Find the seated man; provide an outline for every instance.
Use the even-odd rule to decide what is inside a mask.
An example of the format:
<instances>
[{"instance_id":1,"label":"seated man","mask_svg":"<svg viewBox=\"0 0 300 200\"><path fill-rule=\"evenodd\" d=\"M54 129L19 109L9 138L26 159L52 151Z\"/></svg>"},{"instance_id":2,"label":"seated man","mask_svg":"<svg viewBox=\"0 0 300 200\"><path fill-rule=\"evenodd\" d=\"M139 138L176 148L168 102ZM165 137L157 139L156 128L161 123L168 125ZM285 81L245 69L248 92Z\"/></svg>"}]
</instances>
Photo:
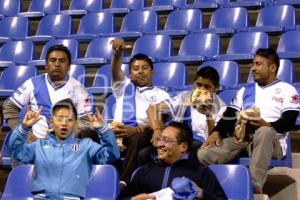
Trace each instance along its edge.
<instances>
[{"instance_id":1,"label":"seated man","mask_svg":"<svg viewBox=\"0 0 300 200\"><path fill-rule=\"evenodd\" d=\"M77 119L77 111L71 100L67 99L57 102L52 109L52 117L50 121L52 130L45 139L39 139L31 143L26 143L27 136L33 125L41 119L40 115L42 107L36 112L29 110L25 116L22 124L15 128L12 133L10 141L10 147L13 158L23 163L29 163L34 164L34 173L32 185L32 192L37 199L74 199L84 198L86 189L93 164L107 164L119 158L119 151L113 131L110 129L97 109L96 115L87 114L87 120L93 128L94 127L100 140L100 144L93 142L90 138L81 139L75 138L75 127Z\"/></svg>"},{"instance_id":2,"label":"seated man","mask_svg":"<svg viewBox=\"0 0 300 200\"><path fill-rule=\"evenodd\" d=\"M214 130L206 140L202 147L198 151L197 155L200 162L207 164L218 163L226 163L238 157L242 151L247 150L250 157L250 164L249 166L254 186L254 192L258 193L262 193L262 188L266 180L267 172L269 167L269 163L272 158L280 159L286 154L286 132L292 130L295 124L299 111L299 96L296 89L292 85L276 79L276 75L279 67L279 57L273 49L269 48L267 49L258 49L253 61L252 72L255 83L243 87L237 92L236 97L232 100L231 104L225 111L221 120L219 121ZM236 121L236 112L254 108L260 112L260 117L249 117L247 124L253 131L251 137L243 137L246 138L253 138L249 140L239 141L234 135Z\"/></svg>"},{"instance_id":3,"label":"seated man","mask_svg":"<svg viewBox=\"0 0 300 200\"><path fill-rule=\"evenodd\" d=\"M189 154L193 138L191 129L187 126L178 122L171 122L162 132L161 136L157 137L157 143L156 147L158 155L157 160L147 164L137 169L127 187L121 192L120 199L144 200L149 199L156 199L149 193L152 193L171 186L173 179L177 177L186 177L203 190L204 193L197 195L203 197L200 199L218 200L227 199L226 195L212 171L206 166L198 162L196 158L194 158L193 154Z\"/></svg>"},{"instance_id":4,"label":"seated man","mask_svg":"<svg viewBox=\"0 0 300 200\"><path fill-rule=\"evenodd\" d=\"M138 54L132 57L129 63L129 72L130 78L126 77L121 69L122 61L122 54L126 44L121 40L112 40L113 56L111 66L112 69L113 93L116 99L116 107L114 117L114 121L120 123L113 128L113 130L118 138L123 138L123 142L126 147L125 155L125 160L122 167L120 179L123 181L128 182L133 172L138 165L137 162L137 156L139 151L143 148L151 145L150 140L153 132L148 128L149 126L146 111L150 104L158 103L170 97L168 93L154 86L153 87L152 78L154 74L153 64L150 58L143 54Z\"/></svg>"}]
</instances>

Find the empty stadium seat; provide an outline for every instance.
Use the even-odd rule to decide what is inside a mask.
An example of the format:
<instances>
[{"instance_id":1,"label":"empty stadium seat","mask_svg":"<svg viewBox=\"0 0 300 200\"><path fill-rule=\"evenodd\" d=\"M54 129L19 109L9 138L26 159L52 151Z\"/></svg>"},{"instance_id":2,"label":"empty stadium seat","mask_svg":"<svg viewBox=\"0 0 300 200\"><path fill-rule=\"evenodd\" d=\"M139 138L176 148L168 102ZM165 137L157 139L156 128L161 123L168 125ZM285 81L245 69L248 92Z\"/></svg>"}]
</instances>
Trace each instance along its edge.
<instances>
[{"instance_id":1,"label":"empty stadium seat","mask_svg":"<svg viewBox=\"0 0 300 200\"><path fill-rule=\"evenodd\" d=\"M37 75L37 70L35 67L31 66L25 66L21 65L23 66L11 66L7 68L4 69L1 75L0 80L0 97L7 97L12 95L12 93L28 79L32 77Z\"/></svg>"},{"instance_id":2,"label":"empty stadium seat","mask_svg":"<svg viewBox=\"0 0 300 200\"><path fill-rule=\"evenodd\" d=\"M111 0L111 2L110 7L104 10L106 12L110 12L116 14L124 14L129 12L132 10L142 10L144 7L145 1L143 0L121 0L123 1L117 0Z\"/></svg>"},{"instance_id":3,"label":"empty stadium seat","mask_svg":"<svg viewBox=\"0 0 300 200\"><path fill-rule=\"evenodd\" d=\"M187 7L187 8L208 9L216 9L220 7L226 7L229 3L231 1L227 0L195 0L192 4L188 4Z\"/></svg>"},{"instance_id":4,"label":"empty stadium seat","mask_svg":"<svg viewBox=\"0 0 300 200\"><path fill-rule=\"evenodd\" d=\"M114 19L112 14L111 13L103 12L99 12L97 13L89 13L84 16L81 18L77 33L69 36L69 38L78 39L76 40L83 41L87 41L102 36L107 36L113 33L114 31Z\"/></svg>"},{"instance_id":5,"label":"empty stadium seat","mask_svg":"<svg viewBox=\"0 0 300 200\"><path fill-rule=\"evenodd\" d=\"M278 43L277 52L279 57L282 58L289 58L293 59L300 58L300 30L295 30L297 31L288 31L286 32L281 35Z\"/></svg>"},{"instance_id":6,"label":"empty stadium seat","mask_svg":"<svg viewBox=\"0 0 300 200\"><path fill-rule=\"evenodd\" d=\"M77 80L83 85L85 85L86 81L85 83L86 72L85 67L83 65L79 65L71 64L69 74L71 76Z\"/></svg>"},{"instance_id":7,"label":"empty stadium seat","mask_svg":"<svg viewBox=\"0 0 300 200\"><path fill-rule=\"evenodd\" d=\"M269 38L267 34L263 32L239 32L232 36L230 40L226 54L219 55L215 57L216 59L221 60L250 60L254 58L255 53L258 48L268 48L269 46Z\"/></svg>"},{"instance_id":8,"label":"empty stadium seat","mask_svg":"<svg viewBox=\"0 0 300 200\"><path fill-rule=\"evenodd\" d=\"M111 44L110 44L112 40L117 39L114 37L104 37L100 38L96 38L89 42L84 58L79 58L74 60L73 63L76 64L88 65L95 64L104 64L110 62L110 60L112 56L112 49Z\"/></svg>"},{"instance_id":9,"label":"empty stadium seat","mask_svg":"<svg viewBox=\"0 0 300 200\"><path fill-rule=\"evenodd\" d=\"M220 77L220 81L221 89L236 88L237 88L241 78L240 76L239 65L234 61L209 61L204 63L199 67L211 66L217 70Z\"/></svg>"},{"instance_id":10,"label":"empty stadium seat","mask_svg":"<svg viewBox=\"0 0 300 200\"><path fill-rule=\"evenodd\" d=\"M163 11L169 11L173 10L177 8L186 8L187 4L187 0L154 0L152 1L152 5L151 7L147 7L146 9L150 9L158 12Z\"/></svg>"},{"instance_id":11,"label":"empty stadium seat","mask_svg":"<svg viewBox=\"0 0 300 200\"><path fill-rule=\"evenodd\" d=\"M88 13L89 12L100 12L103 8L103 0L71 0L70 4L68 9L60 12L63 14L78 16L84 15Z\"/></svg>"},{"instance_id":12,"label":"empty stadium seat","mask_svg":"<svg viewBox=\"0 0 300 200\"><path fill-rule=\"evenodd\" d=\"M9 131L6 135L3 142L1 150L1 155L2 161L1 165L4 166L10 166L11 164L11 156L9 146L9 140L11 135L11 131Z\"/></svg>"},{"instance_id":13,"label":"empty stadium seat","mask_svg":"<svg viewBox=\"0 0 300 200\"><path fill-rule=\"evenodd\" d=\"M106 98L106 99L104 108L102 114L105 120L109 122L112 122L114 118L114 114L116 106L116 100L114 96L115 95L111 95Z\"/></svg>"},{"instance_id":14,"label":"empty stadium seat","mask_svg":"<svg viewBox=\"0 0 300 200\"><path fill-rule=\"evenodd\" d=\"M206 61L215 56L219 54L220 48L220 38L218 35L209 33L193 33L184 37L180 46L180 48L177 56L173 56L169 58L169 61L184 62L193 62Z\"/></svg>"},{"instance_id":15,"label":"empty stadium seat","mask_svg":"<svg viewBox=\"0 0 300 200\"><path fill-rule=\"evenodd\" d=\"M30 60L35 59L35 49L33 43L30 41L10 41L1 46L0 53L0 68L12 66L15 64L17 65L28 64L29 59Z\"/></svg>"},{"instance_id":16,"label":"empty stadium seat","mask_svg":"<svg viewBox=\"0 0 300 200\"><path fill-rule=\"evenodd\" d=\"M172 50L172 42L171 38L167 35L162 35L156 34L158 35L144 35L138 38L134 44L131 55L133 56L134 55L138 53L141 53L145 54L151 58L152 60L156 62L161 61L165 61L170 57ZM128 63L130 59L132 57L124 57L122 62Z\"/></svg>"},{"instance_id":17,"label":"empty stadium seat","mask_svg":"<svg viewBox=\"0 0 300 200\"><path fill-rule=\"evenodd\" d=\"M295 79L294 67L292 62L290 60L284 59L280 59L280 65L277 74L277 79L293 84ZM252 73L251 69L248 78L247 83L251 83L254 82Z\"/></svg>"},{"instance_id":18,"label":"empty stadium seat","mask_svg":"<svg viewBox=\"0 0 300 200\"><path fill-rule=\"evenodd\" d=\"M5 16L17 16L19 13L22 7L22 4L20 0L0 0L0 15Z\"/></svg>"},{"instance_id":19,"label":"empty stadium seat","mask_svg":"<svg viewBox=\"0 0 300 200\"><path fill-rule=\"evenodd\" d=\"M249 27L249 31L273 32L281 32L289 30L294 29L296 22L296 12L294 7L289 5L283 5L279 6L267 6L259 10L258 16L255 27Z\"/></svg>"},{"instance_id":20,"label":"empty stadium seat","mask_svg":"<svg viewBox=\"0 0 300 200\"><path fill-rule=\"evenodd\" d=\"M246 8L241 8L243 7L237 8L220 8L213 12L210 22L209 27L205 29L200 30L200 32L206 32L220 34L232 34L240 31L244 31L247 29L248 25L248 13Z\"/></svg>"},{"instance_id":21,"label":"empty stadium seat","mask_svg":"<svg viewBox=\"0 0 300 200\"><path fill-rule=\"evenodd\" d=\"M228 105L229 105L235 96L239 88L234 88L230 89L225 89L221 90L219 94L218 94L223 101Z\"/></svg>"},{"instance_id":22,"label":"empty stadium seat","mask_svg":"<svg viewBox=\"0 0 300 200\"><path fill-rule=\"evenodd\" d=\"M44 45L39 60L31 60L27 63L30 65L35 66L41 66L46 64L46 56L48 49L52 46L61 44L67 47L69 50L71 54L71 61L78 58L79 56L79 45L77 40L73 39L51 39Z\"/></svg>"},{"instance_id":23,"label":"empty stadium seat","mask_svg":"<svg viewBox=\"0 0 300 200\"><path fill-rule=\"evenodd\" d=\"M29 22L27 18L25 17L5 17L4 19L0 20L0 27L2 27L0 30L0 43L9 42L7 41L14 40L24 40L28 35L30 31Z\"/></svg>"},{"instance_id":24,"label":"empty stadium seat","mask_svg":"<svg viewBox=\"0 0 300 200\"><path fill-rule=\"evenodd\" d=\"M276 5L291 5L300 6L300 0L277 0L275 1Z\"/></svg>"},{"instance_id":25,"label":"empty stadium seat","mask_svg":"<svg viewBox=\"0 0 300 200\"><path fill-rule=\"evenodd\" d=\"M158 29L159 24L158 20L158 16L156 12L151 10L147 11L138 10L136 11L132 11L127 14L124 18L121 26L120 31L112 35L116 37L130 38L134 37L138 37L144 34L145 33L155 33Z\"/></svg>"},{"instance_id":26,"label":"empty stadium seat","mask_svg":"<svg viewBox=\"0 0 300 200\"><path fill-rule=\"evenodd\" d=\"M58 14L56 15L47 15L43 17L40 21L35 35L34 36L26 37L30 40L37 42L44 42L49 40L53 38L66 38L73 32L72 19L69 15L64 15Z\"/></svg>"},{"instance_id":27,"label":"empty stadium seat","mask_svg":"<svg viewBox=\"0 0 300 200\"><path fill-rule=\"evenodd\" d=\"M58 14L62 7L62 1L60 0L31 0L30 3L29 7L27 12L21 12L20 15L25 17L40 18L48 14Z\"/></svg>"},{"instance_id":28,"label":"empty stadium seat","mask_svg":"<svg viewBox=\"0 0 300 200\"><path fill-rule=\"evenodd\" d=\"M197 9L184 9L180 10L175 10L170 13L167 18L164 29L162 30L157 31L158 34L166 34L172 36L184 36L191 32L198 31L203 28L202 27L203 24L202 19L202 14L201 10Z\"/></svg>"},{"instance_id":29,"label":"empty stadium seat","mask_svg":"<svg viewBox=\"0 0 300 200\"><path fill-rule=\"evenodd\" d=\"M235 7L262 7L267 5L271 5L273 1L274 0L237 0L236 2L232 2L231 1L230 6Z\"/></svg>"},{"instance_id":30,"label":"empty stadium seat","mask_svg":"<svg viewBox=\"0 0 300 200\"><path fill-rule=\"evenodd\" d=\"M253 200L254 198L252 185L251 176L248 170L245 166L239 165L209 165L208 167L213 171L229 200L230 199L236 199Z\"/></svg>"}]
</instances>

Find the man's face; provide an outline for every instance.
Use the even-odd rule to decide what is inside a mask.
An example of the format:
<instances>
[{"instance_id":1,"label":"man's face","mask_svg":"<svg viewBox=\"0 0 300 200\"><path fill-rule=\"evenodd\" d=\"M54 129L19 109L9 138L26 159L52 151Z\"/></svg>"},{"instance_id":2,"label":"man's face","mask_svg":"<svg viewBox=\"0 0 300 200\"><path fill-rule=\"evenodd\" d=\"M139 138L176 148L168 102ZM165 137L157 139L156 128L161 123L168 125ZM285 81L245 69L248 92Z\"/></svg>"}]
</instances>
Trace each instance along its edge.
<instances>
[{"instance_id":1,"label":"man's face","mask_svg":"<svg viewBox=\"0 0 300 200\"><path fill-rule=\"evenodd\" d=\"M152 84L152 77L154 73L153 69L150 67L149 63L143 60L135 60L132 64L130 71L130 77L132 81L136 84L136 86L142 87L147 86L151 86Z\"/></svg>"},{"instance_id":2,"label":"man's face","mask_svg":"<svg viewBox=\"0 0 300 200\"><path fill-rule=\"evenodd\" d=\"M70 64L68 60L67 54L66 54L62 51L53 51L51 52L50 53L48 59L46 62L46 66L45 67L48 74L52 82L53 81L64 81L67 76L70 68Z\"/></svg>"},{"instance_id":3,"label":"man's face","mask_svg":"<svg viewBox=\"0 0 300 200\"><path fill-rule=\"evenodd\" d=\"M55 133L56 137L62 140L66 139L71 133L74 129L76 124L76 120L74 114L71 109L65 107L61 107L63 108L60 108L54 112L51 120L50 121L50 122Z\"/></svg>"},{"instance_id":4,"label":"man's face","mask_svg":"<svg viewBox=\"0 0 300 200\"><path fill-rule=\"evenodd\" d=\"M201 89L209 91L210 93L214 93L218 90L218 86L217 88L210 79L206 79L201 77L200 75L194 82L195 87Z\"/></svg>"},{"instance_id":5,"label":"man's face","mask_svg":"<svg viewBox=\"0 0 300 200\"><path fill-rule=\"evenodd\" d=\"M258 55L256 55L253 61L253 65L251 69L252 71L253 76L253 80L259 84L260 85L266 85L272 83L276 78L276 66L275 64L270 62L268 59Z\"/></svg>"},{"instance_id":6,"label":"man's face","mask_svg":"<svg viewBox=\"0 0 300 200\"><path fill-rule=\"evenodd\" d=\"M179 134L179 130L176 128L171 126L164 129L161 135L162 136L158 138L157 147L158 159L168 164L172 164L178 160L180 159L183 154L187 153L187 150L188 146L186 142L182 142L178 141L176 136Z\"/></svg>"}]
</instances>

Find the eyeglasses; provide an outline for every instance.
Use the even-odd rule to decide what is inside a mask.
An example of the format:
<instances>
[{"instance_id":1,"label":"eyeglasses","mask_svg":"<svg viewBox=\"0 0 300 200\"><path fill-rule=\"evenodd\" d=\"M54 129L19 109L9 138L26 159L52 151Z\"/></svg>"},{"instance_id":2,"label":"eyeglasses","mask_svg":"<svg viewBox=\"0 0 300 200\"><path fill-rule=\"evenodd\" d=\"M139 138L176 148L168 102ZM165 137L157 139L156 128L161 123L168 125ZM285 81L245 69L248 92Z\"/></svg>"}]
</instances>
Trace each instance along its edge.
<instances>
[{"instance_id":1,"label":"eyeglasses","mask_svg":"<svg viewBox=\"0 0 300 200\"><path fill-rule=\"evenodd\" d=\"M60 122L66 121L71 122L76 120L71 117L58 116L54 116L52 117L56 119L54 120L58 120L56 121Z\"/></svg>"},{"instance_id":2,"label":"eyeglasses","mask_svg":"<svg viewBox=\"0 0 300 200\"><path fill-rule=\"evenodd\" d=\"M164 137L158 137L156 141L158 142L162 142L167 144L170 143L174 142L178 142L179 141L172 139L174 138Z\"/></svg>"}]
</instances>

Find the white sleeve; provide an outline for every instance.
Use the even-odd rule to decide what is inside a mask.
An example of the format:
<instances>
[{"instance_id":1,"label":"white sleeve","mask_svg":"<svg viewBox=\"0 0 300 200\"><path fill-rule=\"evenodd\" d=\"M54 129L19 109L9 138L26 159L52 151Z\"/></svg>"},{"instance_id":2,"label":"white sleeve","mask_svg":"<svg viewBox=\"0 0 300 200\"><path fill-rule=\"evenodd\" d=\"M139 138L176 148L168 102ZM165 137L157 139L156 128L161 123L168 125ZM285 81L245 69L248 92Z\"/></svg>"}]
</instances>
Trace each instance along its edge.
<instances>
[{"instance_id":1,"label":"white sleeve","mask_svg":"<svg viewBox=\"0 0 300 200\"><path fill-rule=\"evenodd\" d=\"M185 102L184 93L180 93L180 94L174 97L168 99L164 101L169 107L170 110L173 116L177 116L175 115L179 112L181 105L182 107Z\"/></svg>"},{"instance_id":2,"label":"white sleeve","mask_svg":"<svg viewBox=\"0 0 300 200\"><path fill-rule=\"evenodd\" d=\"M10 98L21 110L24 106L29 104L31 96L33 92L33 85L31 79L25 81L13 94Z\"/></svg>"},{"instance_id":3,"label":"white sleeve","mask_svg":"<svg viewBox=\"0 0 300 200\"><path fill-rule=\"evenodd\" d=\"M86 112L92 112L93 104L93 99L91 95L89 94L84 86L79 84L80 85L77 85L75 90L76 92L76 108L78 113L78 117L82 117L82 116L86 115Z\"/></svg>"},{"instance_id":4,"label":"white sleeve","mask_svg":"<svg viewBox=\"0 0 300 200\"><path fill-rule=\"evenodd\" d=\"M245 89L243 86L236 94L237 95L233 98L228 107L231 107L238 110L241 110L243 106L243 97Z\"/></svg>"},{"instance_id":5,"label":"white sleeve","mask_svg":"<svg viewBox=\"0 0 300 200\"><path fill-rule=\"evenodd\" d=\"M123 81L122 81L118 84L114 84L113 82L112 87L112 89L115 96L122 96L124 92L126 87L130 82L131 80L127 77L125 76ZM115 86L117 87L114 87Z\"/></svg>"},{"instance_id":6,"label":"white sleeve","mask_svg":"<svg viewBox=\"0 0 300 200\"><path fill-rule=\"evenodd\" d=\"M299 95L296 89L296 88L291 85L287 85L287 88L284 93L283 108L282 112L283 112L287 110L295 110L299 111L300 110L299 99Z\"/></svg>"}]
</instances>

